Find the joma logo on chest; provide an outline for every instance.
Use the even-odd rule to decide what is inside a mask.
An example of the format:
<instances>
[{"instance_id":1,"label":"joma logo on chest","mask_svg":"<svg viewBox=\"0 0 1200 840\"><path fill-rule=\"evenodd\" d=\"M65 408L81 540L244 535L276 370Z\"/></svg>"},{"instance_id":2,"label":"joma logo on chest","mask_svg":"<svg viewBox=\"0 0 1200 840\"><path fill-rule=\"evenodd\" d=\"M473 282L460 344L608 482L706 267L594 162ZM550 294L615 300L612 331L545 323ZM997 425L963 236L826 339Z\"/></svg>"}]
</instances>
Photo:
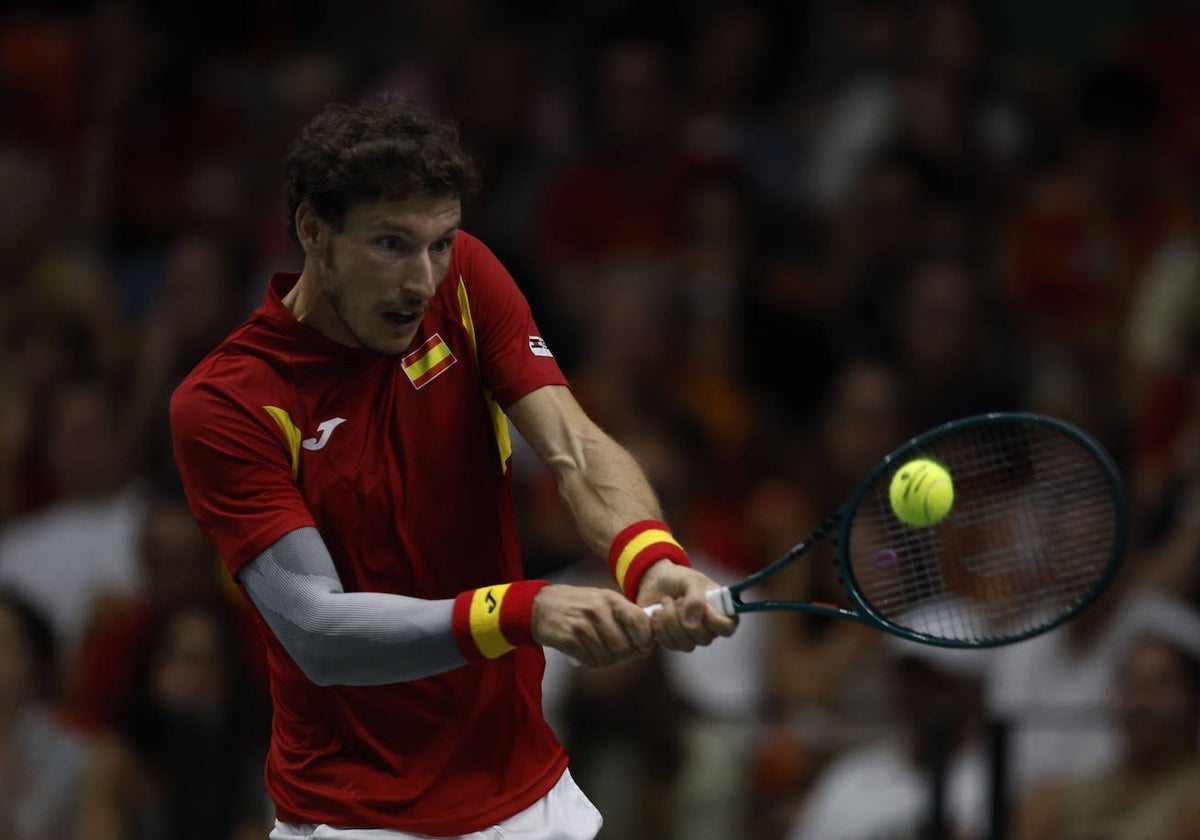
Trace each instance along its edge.
<instances>
[{"instance_id":1,"label":"joma logo on chest","mask_svg":"<svg viewBox=\"0 0 1200 840\"><path fill-rule=\"evenodd\" d=\"M319 450L325 447L333 431L341 424L346 422L346 418L338 417L334 417L320 423L317 427L318 436L304 439L301 444L306 450L315 451Z\"/></svg>"}]
</instances>

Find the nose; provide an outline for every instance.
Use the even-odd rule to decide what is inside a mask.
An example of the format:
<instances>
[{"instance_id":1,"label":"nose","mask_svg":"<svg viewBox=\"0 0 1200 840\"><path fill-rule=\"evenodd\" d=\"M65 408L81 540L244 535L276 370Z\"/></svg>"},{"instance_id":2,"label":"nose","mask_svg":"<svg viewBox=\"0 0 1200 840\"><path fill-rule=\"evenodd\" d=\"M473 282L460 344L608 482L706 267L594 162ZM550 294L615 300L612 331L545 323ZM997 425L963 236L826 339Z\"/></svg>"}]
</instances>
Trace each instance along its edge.
<instances>
[{"instance_id":1,"label":"nose","mask_svg":"<svg viewBox=\"0 0 1200 840\"><path fill-rule=\"evenodd\" d=\"M406 294L413 298L419 298L422 304L426 303L432 298L441 279L429 254L424 252L412 260L407 267L404 278L403 289Z\"/></svg>"}]
</instances>

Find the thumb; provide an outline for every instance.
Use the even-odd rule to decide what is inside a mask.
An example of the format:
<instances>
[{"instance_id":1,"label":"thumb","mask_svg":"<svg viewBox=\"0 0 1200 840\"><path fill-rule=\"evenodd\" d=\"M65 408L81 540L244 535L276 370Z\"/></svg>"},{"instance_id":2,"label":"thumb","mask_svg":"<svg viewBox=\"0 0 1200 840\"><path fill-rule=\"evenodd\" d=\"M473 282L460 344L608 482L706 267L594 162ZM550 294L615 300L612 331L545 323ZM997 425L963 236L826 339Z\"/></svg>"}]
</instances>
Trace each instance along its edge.
<instances>
[{"instance_id":1,"label":"thumb","mask_svg":"<svg viewBox=\"0 0 1200 840\"><path fill-rule=\"evenodd\" d=\"M703 581L689 581L682 609L683 624L690 629L700 626L706 616L708 608L706 597L707 587Z\"/></svg>"}]
</instances>

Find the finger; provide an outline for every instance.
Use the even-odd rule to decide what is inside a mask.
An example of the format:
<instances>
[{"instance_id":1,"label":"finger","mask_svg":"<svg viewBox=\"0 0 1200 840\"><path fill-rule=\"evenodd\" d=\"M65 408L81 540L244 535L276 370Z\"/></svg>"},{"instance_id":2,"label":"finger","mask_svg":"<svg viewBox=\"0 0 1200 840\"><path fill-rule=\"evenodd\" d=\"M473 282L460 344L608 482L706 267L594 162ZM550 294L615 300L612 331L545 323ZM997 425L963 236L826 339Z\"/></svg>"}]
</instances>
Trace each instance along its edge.
<instances>
[{"instance_id":1,"label":"finger","mask_svg":"<svg viewBox=\"0 0 1200 840\"><path fill-rule=\"evenodd\" d=\"M572 665L579 667L597 667L598 664L587 646L579 644L573 644L568 646L564 646L560 649L568 658Z\"/></svg>"},{"instance_id":2,"label":"finger","mask_svg":"<svg viewBox=\"0 0 1200 840\"><path fill-rule=\"evenodd\" d=\"M704 623L707 629L716 636L727 637L732 636L738 625L740 620L736 615L728 616L710 607L705 616Z\"/></svg>"},{"instance_id":3,"label":"finger","mask_svg":"<svg viewBox=\"0 0 1200 840\"><path fill-rule=\"evenodd\" d=\"M689 581L684 597L680 599L680 618L682 626L695 645L709 645L717 635L716 630L709 626L710 613L714 613L713 607L708 603L707 596L712 583L702 578Z\"/></svg>"},{"instance_id":4,"label":"finger","mask_svg":"<svg viewBox=\"0 0 1200 840\"><path fill-rule=\"evenodd\" d=\"M688 635L694 645L699 646L707 646L716 638L716 634L710 629L702 618L700 622L693 626L684 625L684 630Z\"/></svg>"},{"instance_id":5,"label":"finger","mask_svg":"<svg viewBox=\"0 0 1200 840\"><path fill-rule=\"evenodd\" d=\"M648 653L653 649L655 640L652 619L643 609L628 601L622 600L615 609L617 621L620 623L632 645L641 653Z\"/></svg>"},{"instance_id":6,"label":"finger","mask_svg":"<svg viewBox=\"0 0 1200 840\"><path fill-rule=\"evenodd\" d=\"M635 642L629 626L647 618L643 614L639 616L634 613L642 613L618 595L614 595L613 599L597 617L594 625L598 642L604 649L604 655L611 658L613 662L624 662L638 657L643 654Z\"/></svg>"},{"instance_id":7,"label":"finger","mask_svg":"<svg viewBox=\"0 0 1200 840\"><path fill-rule=\"evenodd\" d=\"M604 638L605 634L601 627L601 615L594 615L590 621L578 624L572 629L569 641L569 647L566 651L581 665L589 667L602 667L613 664L617 661Z\"/></svg>"},{"instance_id":8,"label":"finger","mask_svg":"<svg viewBox=\"0 0 1200 840\"><path fill-rule=\"evenodd\" d=\"M623 663L643 658L654 650L655 642L651 619L639 608L635 607L633 613L618 615L617 621L622 630L623 636L619 650L614 647L614 651Z\"/></svg>"},{"instance_id":9,"label":"finger","mask_svg":"<svg viewBox=\"0 0 1200 840\"><path fill-rule=\"evenodd\" d=\"M615 664L616 660L603 646L595 643L578 646L579 654L572 657L582 666L594 668L599 667L604 667Z\"/></svg>"},{"instance_id":10,"label":"finger","mask_svg":"<svg viewBox=\"0 0 1200 840\"><path fill-rule=\"evenodd\" d=\"M680 619L684 628L694 635L694 631L701 627L710 608L706 599L706 590L701 586L689 586L688 590L682 600L682 607L680 611Z\"/></svg>"},{"instance_id":11,"label":"finger","mask_svg":"<svg viewBox=\"0 0 1200 840\"><path fill-rule=\"evenodd\" d=\"M662 609L652 617L656 641L666 649L688 652L694 650L696 644L687 630L682 626L679 608L675 599L667 597L662 600Z\"/></svg>"}]
</instances>

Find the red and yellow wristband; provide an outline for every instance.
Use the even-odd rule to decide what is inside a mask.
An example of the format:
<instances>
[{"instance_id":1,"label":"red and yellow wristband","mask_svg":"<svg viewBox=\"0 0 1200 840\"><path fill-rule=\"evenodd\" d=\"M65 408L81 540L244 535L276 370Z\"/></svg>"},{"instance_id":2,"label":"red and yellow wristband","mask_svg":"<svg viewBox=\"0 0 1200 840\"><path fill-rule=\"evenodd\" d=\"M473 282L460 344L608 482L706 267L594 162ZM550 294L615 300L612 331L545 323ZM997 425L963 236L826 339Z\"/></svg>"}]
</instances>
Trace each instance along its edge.
<instances>
[{"instance_id":1,"label":"red and yellow wristband","mask_svg":"<svg viewBox=\"0 0 1200 840\"><path fill-rule=\"evenodd\" d=\"M635 602L642 578L649 567L659 560L668 560L680 566L690 566L686 553L678 541L673 536L665 523L655 520L643 520L626 527L614 539L608 552L608 567L628 599Z\"/></svg>"},{"instance_id":2,"label":"red and yellow wristband","mask_svg":"<svg viewBox=\"0 0 1200 840\"><path fill-rule=\"evenodd\" d=\"M538 580L532 580L488 586L462 592L455 599L452 614L452 631L456 642L464 657L470 662L497 658L519 647L534 644L532 636L532 606L535 595L549 582Z\"/></svg>"}]
</instances>

